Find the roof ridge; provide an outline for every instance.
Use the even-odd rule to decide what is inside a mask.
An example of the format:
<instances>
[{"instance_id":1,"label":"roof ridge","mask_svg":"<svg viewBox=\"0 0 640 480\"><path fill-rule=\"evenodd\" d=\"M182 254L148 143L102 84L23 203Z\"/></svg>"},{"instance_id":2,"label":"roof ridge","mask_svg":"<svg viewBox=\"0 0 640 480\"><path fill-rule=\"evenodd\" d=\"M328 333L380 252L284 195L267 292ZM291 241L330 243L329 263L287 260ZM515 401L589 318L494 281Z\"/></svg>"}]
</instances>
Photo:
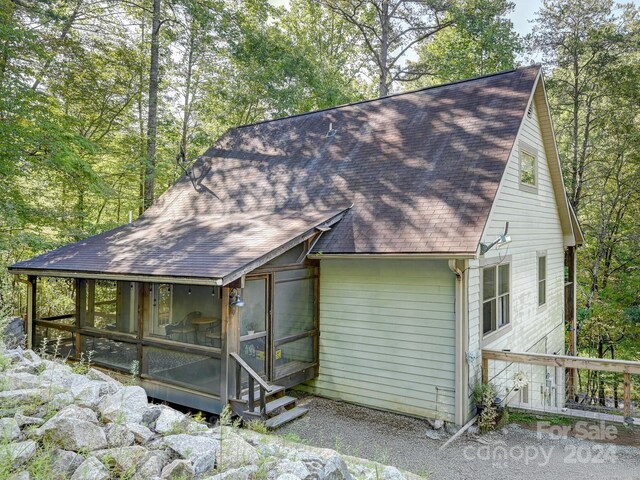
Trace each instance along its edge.
<instances>
[{"instance_id":1,"label":"roof ridge","mask_svg":"<svg viewBox=\"0 0 640 480\"><path fill-rule=\"evenodd\" d=\"M278 121L329 111L351 106L380 101L396 97L415 93L469 82L493 77L507 74L531 68L541 68L541 64L535 63L530 65L518 67L511 69L468 78L436 85L429 86L407 91L394 93L383 97L364 99L348 103L300 113L271 119L267 119L234 127L228 130L225 134L229 131Z\"/></svg>"}]
</instances>

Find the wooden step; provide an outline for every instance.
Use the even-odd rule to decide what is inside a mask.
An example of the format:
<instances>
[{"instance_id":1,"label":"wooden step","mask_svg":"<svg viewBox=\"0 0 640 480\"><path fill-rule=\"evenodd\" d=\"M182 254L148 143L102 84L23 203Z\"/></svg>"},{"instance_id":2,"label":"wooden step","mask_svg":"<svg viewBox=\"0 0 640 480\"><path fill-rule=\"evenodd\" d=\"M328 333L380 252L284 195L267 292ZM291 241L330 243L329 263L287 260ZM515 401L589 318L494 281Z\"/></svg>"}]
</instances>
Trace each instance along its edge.
<instances>
[{"instance_id":1,"label":"wooden step","mask_svg":"<svg viewBox=\"0 0 640 480\"><path fill-rule=\"evenodd\" d=\"M307 408L300 407L296 407L290 410L287 410L265 421L267 428L271 429L275 429L291 421L304 415L308 412Z\"/></svg>"},{"instance_id":2,"label":"wooden step","mask_svg":"<svg viewBox=\"0 0 640 480\"><path fill-rule=\"evenodd\" d=\"M268 397L275 395L275 394L285 390L285 387L276 385L272 385L272 390L268 392L265 392L265 396ZM259 403L260 395L260 390L259 388L254 391L254 398L255 402ZM248 401L248 392L242 396L242 400L244 401Z\"/></svg>"},{"instance_id":3,"label":"wooden step","mask_svg":"<svg viewBox=\"0 0 640 480\"><path fill-rule=\"evenodd\" d=\"M286 406L296 402L296 398L287 396L284 396L277 399L275 399L266 403L266 414L268 415L272 413L278 409ZM261 406L257 405L252 412L245 410L244 414L253 415L260 415L260 407Z\"/></svg>"}]
</instances>

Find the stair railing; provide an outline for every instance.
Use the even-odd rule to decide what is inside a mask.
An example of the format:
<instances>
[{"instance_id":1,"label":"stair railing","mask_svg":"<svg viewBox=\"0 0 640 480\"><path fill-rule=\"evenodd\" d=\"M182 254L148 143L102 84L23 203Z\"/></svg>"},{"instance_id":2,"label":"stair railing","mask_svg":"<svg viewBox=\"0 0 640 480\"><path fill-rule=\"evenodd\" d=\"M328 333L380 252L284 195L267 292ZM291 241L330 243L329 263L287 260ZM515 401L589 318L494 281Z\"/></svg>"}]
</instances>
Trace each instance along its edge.
<instances>
[{"instance_id":1,"label":"stair railing","mask_svg":"<svg viewBox=\"0 0 640 480\"><path fill-rule=\"evenodd\" d=\"M266 393L270 392L273 388L263 379L235 352L232 352L228 354L235 362L236 367L235 372L235 399L241 399L242 387L242 370L246 371L248 375L248 403L249 411L253 412L255 408L255 383L259 384L259 397L260 413L263 417L266 413Z\"/></svg>"}]
</instances>

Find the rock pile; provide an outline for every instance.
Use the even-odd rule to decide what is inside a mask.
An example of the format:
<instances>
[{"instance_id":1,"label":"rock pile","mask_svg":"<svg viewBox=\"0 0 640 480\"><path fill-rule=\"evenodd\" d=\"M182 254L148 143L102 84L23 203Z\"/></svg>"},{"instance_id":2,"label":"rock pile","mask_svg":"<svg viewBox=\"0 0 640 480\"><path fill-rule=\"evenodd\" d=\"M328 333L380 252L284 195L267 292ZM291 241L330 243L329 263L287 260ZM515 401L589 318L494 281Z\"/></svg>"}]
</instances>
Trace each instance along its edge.
<instances>
[{"instance_id":1,"label":"rock pile","mask_svg":"<svg viewBox=\"0 0 640 480\"><path fill-rule=\"evenodd\" d=\"M135 385L126 386L98 370L92 368L82 375L64 363L41 357L32 351L17 349L0 351L4 368L0 375L0 477L24 480L36 477L57 480L101 480L124 478L134 480L173 479L246 480L252 479L281 480L337 480L364 479L403 480L410 477L394 468L341 456L334 451L299 445L276 437L225 426L211 426L166 406L149 403L144 389Z\"/></svg>"}]
</instances>

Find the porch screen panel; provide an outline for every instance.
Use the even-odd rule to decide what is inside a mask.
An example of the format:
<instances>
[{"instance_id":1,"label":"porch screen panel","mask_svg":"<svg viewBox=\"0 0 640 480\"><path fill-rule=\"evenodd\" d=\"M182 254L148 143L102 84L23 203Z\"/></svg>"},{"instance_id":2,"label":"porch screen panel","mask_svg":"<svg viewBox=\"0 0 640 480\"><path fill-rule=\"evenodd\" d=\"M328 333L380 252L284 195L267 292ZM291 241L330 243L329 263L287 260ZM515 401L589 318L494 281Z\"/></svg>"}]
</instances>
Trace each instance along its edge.
<instances>
[{"instance_id":1,"label":"porch screen panel","mask_svg":"<svg viewBox=\"0 0 640 480\"><path fill-rule=\"evenodd\" d=\"M99 280L82 280L82 289L81 302L82 306L81 327L86 328L135 335L137 331L139 312L138 282Z\"/></svg>"},{"instance_id":2,"label":"porch screen panel","mask_svg":"<svg viewBox=\"0 0 640 480\"><path fill-rule=\"evenodd\" d=\"M306 269L275 273L275 282L274 319L275 333L275 338L279 339L312 330L314 329L314 279L311 275L312 271Z\"/></svg>"},{"instance_id":3,"label":"porch screen panel","mask_svg":"<svg viewBox=\"0 0 640 480\"><path fill-rule=\"evenodd\" d=\"M314 337L308 337L283 344L275 348L275 362L276 378L281 378L290 374L297 372L306 368L315 361L314 354Z\"/></svg>"},{"instance_id":4,"label":"porch screen panel","mask_svg":"<svg viewBox=\"0 0 640 480\"><path fill-rule=\"evenodd\" d=\"M219 394L220 386L220 372L221 368L220 359L209 356L171 350L162 348L150 347L143 347L143 362L144 368L142 373L159 380L186 387L190 389L212 394Z\"/></svg>"},{"instance_id":5,"label":"porch screen panel","mask_svg":"<svg viewBox=\"0 0 640 480\"><path fill-rule=\"evenodd\" d=\"M71 358L75 357L75 341L73 332L52 327L40 325L36 324L34 329L33 338L33 345L34 349L40 352L45 352L50 355L55 354L64 358Z\"/></svg>"},{"instance_id":6,"label":"porch screen panel","mask_svg":"<svg viewBox=\"0 0 640 480\"><path fill-rule=\"evenodd\" d=\"M139 372L139 366L137 366L137 347L135 343L123 342L110 339L86 335L81 335L81 349L85 356L91 352L91 362L127 372L133 372L137 369Z\"/></svg>"}]
</instances>

